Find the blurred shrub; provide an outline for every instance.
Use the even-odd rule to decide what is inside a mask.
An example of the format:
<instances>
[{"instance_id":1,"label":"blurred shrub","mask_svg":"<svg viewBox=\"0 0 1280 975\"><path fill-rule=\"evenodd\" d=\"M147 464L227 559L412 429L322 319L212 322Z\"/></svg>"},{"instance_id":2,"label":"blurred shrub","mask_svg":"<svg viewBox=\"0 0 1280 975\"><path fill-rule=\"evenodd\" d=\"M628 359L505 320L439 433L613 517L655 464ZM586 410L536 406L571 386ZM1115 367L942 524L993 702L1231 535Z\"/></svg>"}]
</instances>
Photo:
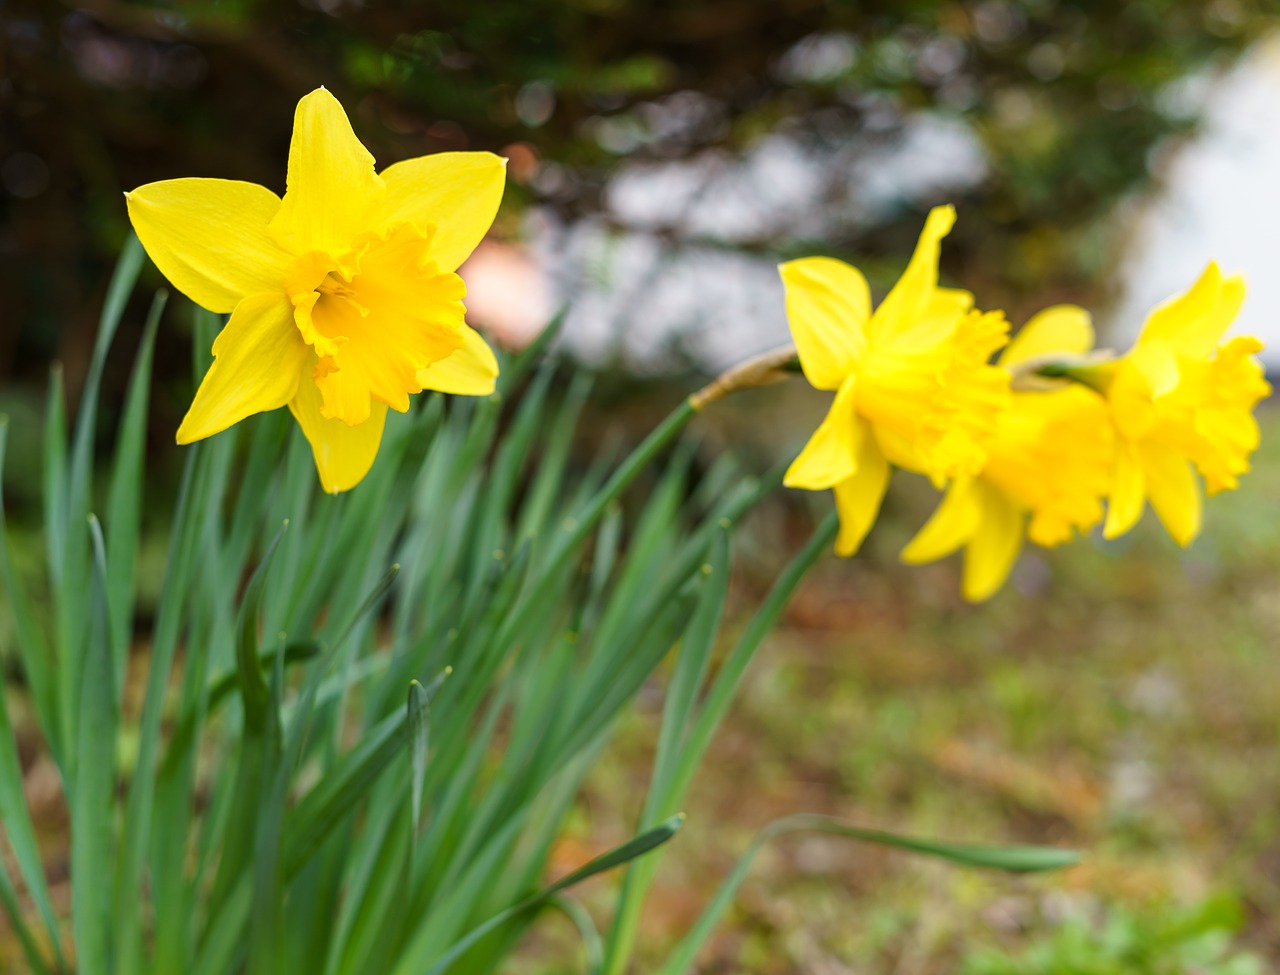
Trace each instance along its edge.
<instances>
[{"instance_id":1,"label":"blurred shrub","mask_svg":"<svg viewBox=\"0 0 1280 975\"><path fill-rule=\"evenodd\" d=\"M981 138L990 158L989 175L971 194L950 260L1000 283L986 299L1018 313L1018 297L1034 289L1037 301L1077 296L1108 269L1113 255L1099 227L1118 199L1148 178L1148 155L1161 138L1190 126L1196 100L1170 83L1224 62L1271 22L1262 5L1248 0L1141 0L1124 4L1046 0L862 0L487 0L482 4L454 2L171 0L167 2L6 0L0 10L0 275L10 327L0 332L0 379L37 370L55 354L66 362L72 387L95 320L106 265L127 231L120 191L151 180L191 174L244 179L279 187L291 109L300 93L325 83L351 107L362 137L382 162L438 150L487 147L512 157L509 215L534 200L571 217L596 210L607 174L620 158L678 158L710 150L738 150L780 127L818 139L884 139L920 109L963 120ZM902 252L918 224L917 213L885 213L824 244L870 256Z\"/></svg>"}]
</instances>

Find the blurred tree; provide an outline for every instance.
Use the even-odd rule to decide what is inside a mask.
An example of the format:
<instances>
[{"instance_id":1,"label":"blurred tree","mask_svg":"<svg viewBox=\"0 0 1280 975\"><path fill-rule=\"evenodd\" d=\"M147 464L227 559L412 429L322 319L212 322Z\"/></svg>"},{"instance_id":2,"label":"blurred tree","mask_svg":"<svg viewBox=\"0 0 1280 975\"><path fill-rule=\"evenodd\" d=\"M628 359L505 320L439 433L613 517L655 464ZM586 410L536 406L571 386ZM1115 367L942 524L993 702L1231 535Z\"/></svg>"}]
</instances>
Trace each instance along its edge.
<instances>
[{"instance_id":1,"label":"blurred tree","mask_svg":"<svg viewBox=\"0 0 1280 975\"><path fill-rule=\"evenodd\" d=\"M105 268L128 229L119 192L154 179L195 174L251 180L282 190L291 108L303 92L324 83L347 104L362 138L382 163L431 151L485 147L512 158L509 217L534 200L571 216L594 211L610 169L622 158L679 158L714 148L740 149L779 127L844 140L894 130L910 112L924 109L965 120L989 151L989 174L973 191L947 260L991 286L1015 310L1033 287L1039 299L1076 296L1100 280L1113 255L1101 228L1118 200L1144 183L1153 146L1194 122L1172 84L1222 64L1267 26L1271 14L1260 1L938 0L366 0L182 0L146 4L115 0L0 0L0 285L5 296L0 342L0 382L34 375L54 355L64 360L72 386L95 324ZM876 227L857 226L820 245L867 255L905 253L918 226L918 213L898 213ZM178 346L161 350L161 362L186 352ZM760 243L785 251L786 240Z\"/></svg>"}]
</instances>

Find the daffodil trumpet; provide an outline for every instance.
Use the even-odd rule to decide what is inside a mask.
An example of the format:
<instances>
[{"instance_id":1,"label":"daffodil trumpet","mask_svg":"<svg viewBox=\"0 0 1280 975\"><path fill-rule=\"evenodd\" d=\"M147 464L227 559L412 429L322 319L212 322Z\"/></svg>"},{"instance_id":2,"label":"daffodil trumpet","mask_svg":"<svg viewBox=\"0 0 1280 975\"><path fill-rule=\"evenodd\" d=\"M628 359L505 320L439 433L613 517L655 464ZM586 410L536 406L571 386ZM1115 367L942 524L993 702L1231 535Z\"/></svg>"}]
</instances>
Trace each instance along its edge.
<instances>
[{"instance_id":1,"label":"daffodil trumpet","mask_svg":"<svg viewBox=\"0 0 1280 975\"><path fill-rule=\"evenodd\" d=\"M221 179L186 178L150 183L126 194L129 216L148 255L172 284L202 307L231 316L213 343L214 360L176 434L179 444L210 437L254 413L288 406L310 444L323 487L334 493L353 488L370 469L381 441L387 410L407 411L411 395L428 389L467 396L492 393L499 366L487 343L465 322L465 287L456 270L490 229L505 187L505 160L486 152L439 153L396 163L378 172L338 101L323 87L303 97L296 108L284 198L257 184Z\"/></svg>"}]
</instances>

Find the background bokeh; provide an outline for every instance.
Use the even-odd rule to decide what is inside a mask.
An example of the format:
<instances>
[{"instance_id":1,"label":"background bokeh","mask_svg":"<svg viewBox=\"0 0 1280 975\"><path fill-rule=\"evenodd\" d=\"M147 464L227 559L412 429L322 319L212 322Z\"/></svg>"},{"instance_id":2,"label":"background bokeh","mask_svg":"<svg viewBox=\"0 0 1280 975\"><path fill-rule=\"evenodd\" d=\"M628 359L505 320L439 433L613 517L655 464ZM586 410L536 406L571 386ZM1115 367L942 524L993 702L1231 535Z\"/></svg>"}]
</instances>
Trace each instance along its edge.
<instances>
[{"instance_id":1,"label":"background bokeh","mask_svg":"<svg viewBox=\"0 0 1280 975\"><path fill-rule=\"evenodd\" d=\"M601 437L641 433L688 385L688 377L767 344L781 322L769 270L779 258L823 252L859 263L880 293L898 274L929 205L955 201L962 216L944 251L943 272L1019 322L1041 306L1066 299L1105 309L1122 283L1117 273L1141 201L1200 122L1205 85L1276 25L1277 9L1262 0L980 0L486 0L479 2L0 0L0 408L13 418L6 489L19 514L38 510L40 407L56 360L74 403L112 262L129 231L121 192L152 180L191 175L253 180L282 192L291 117L297 97L322 84L336 93L380 165L431 151L484 148L509 156L509 189L484 258L467 271L477 311L502 341L519 342L562 302L571 308L567 350L606 370L591 430ZM1129 541L1024 557L1008 591L984 608L959 603L953 564L904 570L895 553L933 501L922 483L897 488L864 560L829 566L810 583L757 668L692 800L690 823L646 923L654 958L682 931L755 829L779 814L808 809L943 837L1071 844L1092 851L1088 865L1061 878L1024 884L932 867L826 840L797 841L765 855L705 970L757 972L1029 972L981 955L1053 943L1067 924L1126 931L1166 962L1094 961L1089 973L1267 970L1207 966L1188 945L1205 932L1272 960L1280 958L1280 822L1276 815L1280 542L1274 518L1280 455L1269 447L1239 493L1212 505L1204 538L1184 555L1149 525ZM630 834L654 740L655 708L643 700L587 796L561 859L566 867ZM704 450L729 450L752 435L764 455L794 449L823 407L800 388L753 393L703 424ZM190 311L172 300L158 346L151 455L157 484L174 470L173 431L190 397ZM754 527L735 590L749 606L826 497L793 497ZM109 366L103 402L119 402L146 307L139 295ZM550 925L514 971L555 970L567 944ZM35 558L34 519L16 521L19 547ZM160 538L144 557L144 586L158 582ZM638 382L636 372L668 374L667 386Z\"/></svg>"},{"instance_id":2,"label":"background bokeh","mask_svg":"<svg viewBox=\"0 0 1280 975\"><path fill-rule=\"evenodd\" d=\"M108 267L128 230L121 192L151 180L191 175L251 180L282 191L292 108L300 94L323 84L339 95L380 164L434 150L487 149L510 156L511 188L495 235L511 241L529 235L531 209L543 225L605 218L606 231L642 226L670 246L696 243L773 258L817 249L856 258L886 281L915 235L924 208L943 197L962 205L962 219L946 251L946 269L1016 319L1049 300L1098 296L1118 253L1116 206L1147 184L1154 155L1195 125L1196 99L1179 96L1179 82L1226 65L1269 21L1263 3L1150 0L1129 3L987 0L969 3L788 0L488 0L484 3L204 0L160 4L5 0L0 8L0 288L5 296L0 345L0 382L40 382L49 360L62 360L73 389L89 344ZM693 227L680 218L698 203L679 178L610 190L612 177L646 163L692 162L732 183L734 158L754 161L750 196L732 194ZM826 164L822 181L792 158L808 156ZM188 361L177 340L162 350L161 361Z\"/></svg>"}]
</instances>

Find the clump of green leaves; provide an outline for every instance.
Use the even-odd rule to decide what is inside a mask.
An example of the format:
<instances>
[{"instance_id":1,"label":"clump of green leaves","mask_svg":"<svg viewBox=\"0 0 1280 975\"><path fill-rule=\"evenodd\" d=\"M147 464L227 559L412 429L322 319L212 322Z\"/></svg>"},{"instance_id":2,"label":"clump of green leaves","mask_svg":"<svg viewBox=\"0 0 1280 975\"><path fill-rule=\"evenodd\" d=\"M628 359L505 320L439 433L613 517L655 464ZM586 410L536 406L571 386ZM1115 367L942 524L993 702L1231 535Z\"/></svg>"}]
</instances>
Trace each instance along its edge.
<instances>
[{"instance_id":1,"label":"clump of green leaves","mask_svg":"<svg viewBox=\"0 0 1280 975\"><path fill-rule=\"evenodd\" d=\"M32 973L92 975L391 972L397 975L494 972L544 909L561 909L579 927L591 971L625 969L650 871L629 875L607 942L567 893L574 884L649 853L677 834L681 800L753 654L810 566L832 545L834 513L796 554L735 641L719 647L735 525L782 477L751 478L727 457L699 478L678 438L695 409L686 401L625 457L574 469L569 450L591 381L532 349L504 364L502 394L476 401L430 396L419 410L390 420L377 465L357 491L335 497L320 494L309 449L282 411L261 416L189 448L171 525L163 588L149 634L136 631L134 574L147 485L144 451L152 351L164 297L153 303L104 486L96 483L93 447L101 372L143 258L135 240L122 257L110 290L77 419L69 431L60 386L51 388L44 448L44 578L31 580L14 567L0 498L0 571L18 634L16 661L43 745L57 770L70 821L71 918L54 910L4 694L0 694L0 847L0 903ZM583 777L605 748L618 717L670 653L675 659L649 797L633 836L554 880L545 875ZM797 823L968 864L1011 870L1051 869L1074 858L1057 850L985 850L916 841L827 822ZM674 956L671 972L685 971L738 880L733 879ZM197 376L220 320L198 312ZM147 656L140 704L124 692L134 653ZM0 418L0 465L7 427Z\"/></svg>"},{"instance_id":2,"label":"clump of green leaves","mask_svg":"<svg viewBox=\"0 0 1280 975\"><path fill-rule=\"evenodd\" d=\"M1223 897L1185 908L1163 907L1141 909L1117 905L1110 907L1099 921L1075 915L1016 955L986 949L965 957L960 975L1260 975L1265 970L1259 957L1235 946L1234 937L1242 922L1242 911L1233 900Z\"/></svg>"}]
</instances>

